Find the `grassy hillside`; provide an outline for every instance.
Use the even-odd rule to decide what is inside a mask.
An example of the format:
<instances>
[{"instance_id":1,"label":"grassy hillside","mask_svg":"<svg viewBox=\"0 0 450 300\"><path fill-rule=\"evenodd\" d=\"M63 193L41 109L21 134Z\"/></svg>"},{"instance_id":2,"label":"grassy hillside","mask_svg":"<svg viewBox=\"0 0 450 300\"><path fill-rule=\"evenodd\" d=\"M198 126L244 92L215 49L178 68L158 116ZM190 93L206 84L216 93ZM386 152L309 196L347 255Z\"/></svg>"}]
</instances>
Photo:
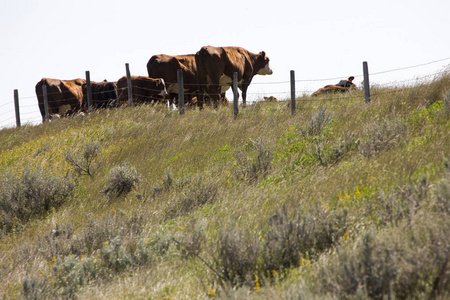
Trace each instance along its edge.
<instances>
[{"instance_id":1,"label":"grassy hillside","mask_svg":"<svg viewBox=\"0 0 450 300\"><path fill-rule=\"evenodd\" d=\"M202 299L210 298L243 299L380 299L384 297L400 299L449 299L450 288L450 75L445 74L431 82L404 88L372 88L372 103L364 104L362 92L313 98L298 98L296 115L291 116L288 101L255 104L241 109L238 117L234 118L231 106L217 109L189 110L183 116L159 106L144 106L98 111L88 116L61 119L40 125L0 130L0 298L9 299L75 298L80 299Z\"/></svg>"}]
</instances>

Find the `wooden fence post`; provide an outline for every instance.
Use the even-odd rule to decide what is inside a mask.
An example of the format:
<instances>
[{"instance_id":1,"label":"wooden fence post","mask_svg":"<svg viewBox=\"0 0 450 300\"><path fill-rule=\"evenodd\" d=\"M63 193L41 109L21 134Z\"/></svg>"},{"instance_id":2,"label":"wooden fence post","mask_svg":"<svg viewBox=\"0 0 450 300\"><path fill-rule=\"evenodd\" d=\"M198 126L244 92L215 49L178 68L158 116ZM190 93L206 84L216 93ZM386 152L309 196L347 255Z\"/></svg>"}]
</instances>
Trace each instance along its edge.
<instances>
[{"instance_id":1,"label":"wooden fence post","mask_svg":"<svg viewBox=\"0 0 450 300\"><path fill-rule=\"evenodd\" d=\"M177 71L177 75L178 93L178 98L179 110L179 114L182 115L185 113L184 93L184 89L183 74L182 69L178 69Z\"/></svg>"},{"instance_id":2,"label":"wooden fence post","mask_svg":"<svg viewBox=\"0 0 450 300\"><path fill-rule=\"evenodd\" d=\"M125 64L126 68L127 83L128 93L128 106L133 106L132 95L132 85L130 72L129 68L129 64L127 63Z\"/></svg>"},{"instance_id":3,"label":"wooden fence post","mask_svg":"<svg viewBox=\"0 0 450 300\"><path fill-rule=\"evenodd\" d=\"M49 114L48 99L47 90L47 86L44 84L42 87L44 102L44 110L45 112L44 117L44 121L49 121Z\"/></svg>"},{"instance_id":4,"label":"wooden fence post","mask_svg":"<svg viewBox=\"0 0 450 300\"><path fill-rule=\"evenodd\" d=\"M235 72L233 74L233 100L234 116L237 116L239 111L238 106L239 93L238 92L238 74L239 73Z\"/></svg>"},{"instance_id":5,"label":"wooden fence post","mask_svg":"<svg viewBox=\"0 0 450 300\"><path fill-rule=\"evenodd\" d=\"M88 113L91 113L92 109L92 94L91 87L90 76L90 72L88 71L86 71L86 81L87 97Z\"/></svg>"},{"instance_id":6,"label":"wooden fence post","mask_svg":"<svg viewBox=\"0 0 450 300\"><path fill-rule=\"evenodd\" d=\"M291 95L291 112L292 116L294 114L296 109L295 94L295 72L296 71L292 70L290 72L290 77Z\"/></svg>"},{"instance_id":7,"label":"wooden fence post","mask_svg":"<svg viewBox=\"0 0 450 300\"><path fill-rule=\"evenodd\" d=\"M15 107L16 125L17 127L21 127L20 115L19 106L19 101L18 90L16 89L14 89L14 101Z\"/></svg>"},{"instance_id":8,"label":"wooden fence post","mask_svg":"<svg viewBox=\"0 0 450 300\"><path fill-rule=\"evenodd\" d=\"M365 99L365 103L370 103L370 89L369 78L368 65L366 61L364 61L363 64L364 85L364 91Z\"/></svg>"}]
</instances>

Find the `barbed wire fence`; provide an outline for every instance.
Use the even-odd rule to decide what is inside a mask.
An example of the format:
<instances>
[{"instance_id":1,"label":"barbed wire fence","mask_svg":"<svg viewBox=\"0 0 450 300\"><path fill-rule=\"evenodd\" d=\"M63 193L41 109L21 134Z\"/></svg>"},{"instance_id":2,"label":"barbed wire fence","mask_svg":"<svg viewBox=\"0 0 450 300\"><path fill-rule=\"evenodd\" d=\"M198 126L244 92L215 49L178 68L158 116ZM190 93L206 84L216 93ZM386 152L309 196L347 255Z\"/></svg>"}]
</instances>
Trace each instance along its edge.
<instances>
[{"instance_id":1,"label":"barbed wire fence","mask_svg":"<svg viewBox=\"0 0 450 300\"><path fill-rule=\"evenodd\" d=\"M265 95L273 96L278 99L290 99L291 113L294 114L296 109L296 99L303 96L302 101L343 101L343 97L332 97L320 98L304 97L309 95L315 91L296 89L296 86L302 86L309 83L330 82L346 78L347 76L321 78L309 79L295 79L295 73L292 69L290 76L290 80L269 82L255 82L250 85L261 85L279 87L281 88L260 92L247 93L247 97L251 99L248 104L253 104L262 100ZM370 102L370 94L371 90L370 86L376 90L372 96L379 96L383 94L393 93L393 90L387 91L380 91L384 88L388 88L399 89L407 87L413 83L422 82L428 82L449 71L443 70L411 79L396 81L390 81L387 83L370 83L367 62L363 62L363 74L359 74L355 75L355 81L359 80L363 80L363 89L365 93L364 102ZM21 105L22 100L38 99L36 96L19 97L19 90L14 90L14 104L11 108L11 103L7 103L0 105L0 128L7 127L13 127L14 119L17 128L21 126L21 119L28 116L36 115L35 108L36 104ZM159 90L133 85L132 83L128 64L125 64L127 80L127 87L117 89L117 93L127 93L128 102L129 107L133 105L133 98L146 97L150 94L160 92ZM178 84L178 109L181 115L185 113L184 102L184 98L192 98L200 96L198 92L190 92L189 86L195 85L200 86L201 84L183 83L183 77L180 69L177 75L177 82L166 82L166 85ZM66 97L66 93L70 93L70 91L51 93L47 92L47 97L58 94L68 101L79 101L79 107L86 106L89 113L92 108L92 100L95 96L104 92L93 92L88 87L87 96L88 105L82 103L82 99L76 96L70 97ZM447 61L450 61L450 57L445 58L424 63L410 66L370 73L370 77L391 73L413 69ZM233 105L234 115L238 114L238 104L237 81L236 77L232 85L227 84L226 87L232 87L233 95ZM26 121L38 123L39 121L48 120L49 116L48 111L44 118L38 117L29 117ZM90 76L89 71L86 71L86 82L90 82ZM347 97L344 99L355 98L361 98L361 94ZM59 101L60 100L48 100L47 106ZM22 109L27 112L21 112Z\"/></svg>"}]
</instances>

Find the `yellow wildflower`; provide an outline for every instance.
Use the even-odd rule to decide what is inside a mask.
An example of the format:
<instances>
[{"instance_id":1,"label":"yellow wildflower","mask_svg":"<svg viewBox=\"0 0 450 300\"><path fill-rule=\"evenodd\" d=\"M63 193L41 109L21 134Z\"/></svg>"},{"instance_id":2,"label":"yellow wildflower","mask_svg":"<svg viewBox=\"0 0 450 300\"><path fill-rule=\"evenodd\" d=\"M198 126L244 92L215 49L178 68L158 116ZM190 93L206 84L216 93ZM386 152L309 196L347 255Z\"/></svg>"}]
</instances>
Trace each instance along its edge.
<instances>
[{"instance_id":1,"label":"yellow wildflower","mask_svg":"<svg viewBox=\"0 0 450 300\"><path fill-rule=\"evenodd\" d=\"M260 286L258 278L258 277L255 273L255 290L260 290Z\"/></svg>"},{"instance_id":2,"label":"yellow wildflower","mask_svg":"<svg viewBox=\"0 0 450 300\"><path fill-rule=\"evenodd\" d=\"M348 241L349 235L349 228L347 227L346 231L343 236L343 239L346 241Z\"/></svg>"},{"instance_id":3,"label":"yellow wildflower","mask_svg":"<svg viewBox=\"0 0 450 300\"><path fill-rule=\"evenodd\" d=\"M343 197L341 192L339 192L339 196L338 199L339 197L339 202L342 203L343 203L345 199L344 196Z\"/></svg>"}]
</instances>

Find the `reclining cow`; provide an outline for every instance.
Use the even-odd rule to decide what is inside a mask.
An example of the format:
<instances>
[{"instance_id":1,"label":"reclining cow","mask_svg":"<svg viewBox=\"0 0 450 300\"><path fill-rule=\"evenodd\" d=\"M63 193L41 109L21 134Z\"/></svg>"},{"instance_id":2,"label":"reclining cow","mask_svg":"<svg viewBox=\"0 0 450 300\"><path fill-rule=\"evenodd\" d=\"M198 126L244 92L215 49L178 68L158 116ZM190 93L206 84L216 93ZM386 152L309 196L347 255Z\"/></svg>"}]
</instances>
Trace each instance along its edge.
<instances>
[{"instance_id":1,"label":"reclining cow","mask_svg":"<svg viewBox=\"0 0 450 300\"><path fill-rule=\"evenodd\" d=\"M351 76L346 80L342 80L338 83L334 85L327 85L324 87L319 89L310 96L316 96L325 93L342 92L346 92L353 89L357 90L357 89L356 85L352 82L354 78L355 77Z\"/></svg>"}]
</instances>

